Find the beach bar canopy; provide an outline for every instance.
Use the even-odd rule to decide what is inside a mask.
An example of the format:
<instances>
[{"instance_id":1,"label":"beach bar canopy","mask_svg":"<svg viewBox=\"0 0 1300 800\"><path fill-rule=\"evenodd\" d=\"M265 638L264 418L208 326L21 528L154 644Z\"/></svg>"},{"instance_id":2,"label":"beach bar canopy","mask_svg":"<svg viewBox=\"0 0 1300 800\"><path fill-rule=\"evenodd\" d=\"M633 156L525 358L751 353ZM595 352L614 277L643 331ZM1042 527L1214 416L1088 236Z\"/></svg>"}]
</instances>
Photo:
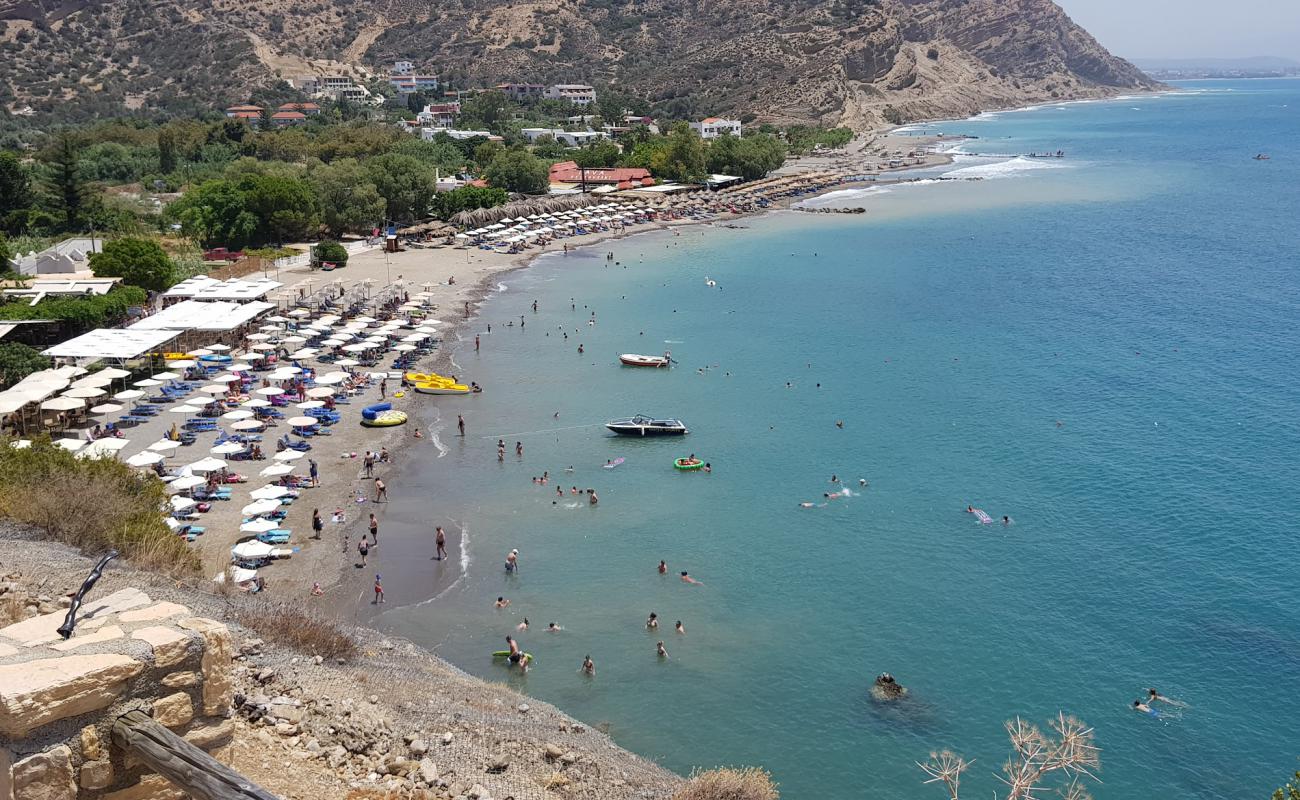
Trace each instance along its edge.
<instances>
[{"instance_id":1,"label":"beach bar canopy","mask_svg":"<svg viewBox=\"0 0 1300 800\"><path fill-rule=\"evenodd\" d=\"M168 299L187 298L202 301L224 301L245 302L262 299L271 292L280 288L283 284L277 281L265 278L253 280L233 279L222 281L206 276L195 276L173 286L163 296Z\"/></svg>"},{"instance_id":2,"label":"beach bar canopy","mask_svg":"<svg viewBox=\"0 0 1300 800\"><path fill-rule=\"evenodd\" d=\"M205 302L186 300L171 306L158 313L142 319L130 326L130 330L147 330L170 329L176 332L192 330L215 331L229 331L249 322L276 306L269 303L257 301L243 303L219 301Z\"/></svg>"},{"instance_id":3,"label":"beach bar canopy","mask_svg":"<svg viewBox=\"0 0 1300 800\"><path fill-rule=\"evenodd\" d=\"M180 336L180 331L164 329L153 330L133 328L126 329L98 329L43 350L43 355L55 358L84 359L107 359L130 360L161 349L164 345Z\"/></svg>"}]
</instances>

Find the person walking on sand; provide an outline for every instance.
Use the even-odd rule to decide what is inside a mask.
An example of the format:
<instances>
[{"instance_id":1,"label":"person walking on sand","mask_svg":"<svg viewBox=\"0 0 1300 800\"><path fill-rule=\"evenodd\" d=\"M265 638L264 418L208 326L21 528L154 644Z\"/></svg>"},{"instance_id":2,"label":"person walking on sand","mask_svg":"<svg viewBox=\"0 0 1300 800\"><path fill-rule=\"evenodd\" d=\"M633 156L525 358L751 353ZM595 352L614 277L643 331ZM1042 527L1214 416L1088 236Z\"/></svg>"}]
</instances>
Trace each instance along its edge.
<instances>
[{"instance_id":1,"label":"person walking on sand","mask_svg":"<svg viewBox=\"0 0 1300 800\"><path fill-rule=\"evenodd\" d=\"M373 546L377 546L377 536L379 525L375 514L371 513L369 516L369 531L373 541Z\"/></svg>"},{"instance_id":2,"label":"person walking on sand","mask_svg":"<svg viewBox=\"0 0 1300 800\"><path fill-rule=\"evenodd\" d=\"M446 550L445 546L446 540L445 533L442 527L440 526L435 528L435 536L436 552L435 559L440 561L446 559Z\"/></svg>"},{"instance_id":3,"label":"person walking on sand","mask_svg":"<svg viewBox=\"0 0 1300 800\"><path fill-rule=\"evenodd\" d=\"M308 462L309 466L309 476L313 487L319 487L320 483L319 480L318 463L313 459L309 458Z\"/></svg>"},{"instance_id":4,"label":"person walking on sand","mask_svg":"<svg viewBox=\"0 0 1300 800\"><path fill-rule=\"evenodd\" d=\"M458 421L457 423L460 437L465 437L465 423L463 415L458 415Z\"/></svg>"},{"instance_id":5,"label":"person walking on sand","mask_svg":"<svg viewBox=\"0 0 1300 800\"><path fill-rule=\"evenodd\" d=\"M363 568L367 565L367 557L369 552L370 546L363 534L363 536L358 545L359 552L361 559L361 563L359 566Z\"/></svg>"},{"instance_id":6,"label":"person walking on sand","mask_svg":"<svg viewBox=\"0 0 1300 800\"><path fill-rule=\"evenodd\" d=\"M386 395L387 387L387 378L383 378L380 382L380 394L381 400L385 399Z\"/></svg>"},{"instance_id":7,"label":"person walking on sand","mask_svg":"<svg viewBox=\"0 0 1300 800\"><path fill-rule=\"evenodd\" d=\"M374 461L374 457L370 450L366 450L363 459L364 477L369 478L373 476Z\"/></svg>"},{"instance_id":8,"label":"person walking on sand","mask_svg":"<svg viewBox=\"0 0 1300 800\"><path fill-rule=\"evenodd\" d=\"M475 336L475 350L477 353L480 349L480 337L477 333Z\"/></svg>"},{"instance_id":9,"label":"person walking on sand","mask_svg":"<svg viewBox=\"0 0 1300 800\"><path fill-rule=\"evenodd\" d=\"M323 521L318 508L313 510L312 515L312 520L313 538L318 540L322 538L323 526Z\"/></svg>"},{"instance_id":10,"label":"person walking on sand","mask_svg":"<svg viewBox=\"0 0 1300 800\"><path fill-rule=\"evenodd\" d=\"M374 502L387 502L387 497L386 486L383 480L376 478L374 484L375 482L376 493Z\"/></svg>"},{"instance_id":11,"label":"person walking on sand","mask_svg":"<svg viewBox=\"0 0 1300 800\"><path fill-rule=\"evenodd\" d=\"M380 604L385 602L384 595L384 591L382 585L382 579L380 574L376 574L374 586L375 599L374 604Z\"/></svg>"}]
</instances>

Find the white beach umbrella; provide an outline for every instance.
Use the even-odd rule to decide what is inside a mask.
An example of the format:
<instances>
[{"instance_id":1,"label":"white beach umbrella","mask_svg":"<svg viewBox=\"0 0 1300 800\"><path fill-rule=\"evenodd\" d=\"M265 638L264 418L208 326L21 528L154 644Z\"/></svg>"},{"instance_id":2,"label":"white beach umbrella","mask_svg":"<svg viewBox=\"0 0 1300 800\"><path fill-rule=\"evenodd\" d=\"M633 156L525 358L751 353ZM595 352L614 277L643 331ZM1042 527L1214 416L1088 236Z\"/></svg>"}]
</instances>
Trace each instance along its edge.
<instances>
[{"instance_id":1,"label":"white beach umbrella","mask_svg":"<svg viewBox=\"0 0 1300 800\"><path fill-rule=\"evenodd\" d=\"M278 396L285 393L283 388L272 386L260 387L255 390L255 393L261 395L268 397Z\"/></svg>"},{"instance_id":2,"label":"white beach umbrella","mask_svg":"<svg viewBox=\"0 0 1300 800\"><path fill-rule=\"evenodd\" d=\"M240 376L226 372L213 377L209 379L215 384L229 384L229 383L241 380Z\"/></svg>"},{"instance_id":3,"label":"white beach umbrella","mask_svg":"<svg viewBox=\"0 0 1300 800\"><path fill-rule=\"evenodd\" d=\"M181 476L168 483L168 492L177 492L190 490L206 483L206 479L197 475L190 474Z\"/></svg>"},{"instance_id":4,"label":"white beach umbrella","mask_svg":"<svg viewBox=\"0 0 1300 800\"><path fill-rule=\"evenodd\" d=\"M311 388L320 388L341 383L347 379L346 373L327 373L326 375L318 376L315 382L319 385ZM307 389L308 395L311 396L312 389Z\"/></svg>"},{"instance_id":5,"label":"white beach umbrella","mask_svg":"<svg viewBox=\"0 0 1300 800\"><path fill-rule=\"evenodd\" d=\"M316 357L319 353L319 348L305 348L300 350L290 353L290 357L296 360L303 360Z\"/></svg>"},{"instance_id":6,"label":"white beach umbrella","mask_svg":"<svg viewBox=\"0 0 1300 800\"><path fill-rule=\"evenodd\" d=\"M409 352L414 351L418 348L414 345L404 343L396 345L391 348L394 352Z\"/></svg>"},{"instance_id":7,"label":"white beach umbrella","mask_svg":"<svg viewBox=\"0 0 1300 800\"><path fill-rule=\"evenodd\" d=\"M211 448L209 452L215 455L232 455L244 452L248 446L239 442L225 442Z\"/></svg>"},{"instance_id":8,"label":"white beach umbrella","mask_svg":"<svg viewBox=\"0 0 1300 800\"><path fill-rule=\"evenodd\" d=\"M325 403L319 400L310 400L295 404L295 407L304 410L314 409L324 407Z\"/></svg>"},{"instance_id":9,"label":"white beach umbrella","mask_svg":"<svg viewBox=\"0 0 1300 800\"><path fill-rule=\"evenodd\" d=\"M167 362L167 366L173 369L178 369L183 370L195 366L197 362L190 359L182 359L178 360L174 360Z\"/></svg>"},{"instance_id":10,"label":"white beach umbrella","mask_svg":"<svg viewBox=\"0 0 1300 800\"><path fill-rule=\"evenodd\" d=\"M351 359L341 359L335 362L335 366L346 367L353 367L359 365L358 361ZM318 378L317 383L321 382Z\"/></svg>"},{"instance_id":11,"label":"white beach umbrella","mask_svg":"<svg viewBox=\"0 0 1300 800\"><path fill-rule=\"evenodd\" d=\"M226 352L232 349L228 346L223 344L218 343L214 344L210 344L205 348L215 353L220 352Z\"/></svg>"},{"instance_id":12,"label":"white beach umbrella","mask_svg":"<svg viewBox=\"0 0 1300 800\"><path fill-rule=\"evenodd\" d=\"M173 495L169 500L170 505L174 511L185 511L196 505L196 502L191 498L181 496L177 495Z\"/></svg>"},{"instance_id":13,"label":"white beach umbrella","mask_svg":"<svg viewBox=\"0 0 1300 800\"><path fill-rule=\"evenodd\" d=\"M54 440L54 444L67 450L74 453L80 450L87 445L87 441L80 439L73 439L63 438Z\"/></svg>"},{"instance_id":14,"label":"white beach umbrella","mask_svg":"<svg viewBox=\"0 0 1300 800\"><path fill-rule=\"evenodd\" d=\"M111 379L117 379L131 376L131 372L126 370L111 367L99 371L94 374L98 375L105 376Z\"/></svg>"},{"instance_id":15,"label":"white beach umbrella","mask_svg":"<svg viewBox=\"0 0 1300 800\"><path fill-rule=\"evenodd\" d=\"M148 450L166 453L173 452L181 446L181 442L168 439L163 439L148 446Z\"/></svg>"},{"instance_id":16,"label":"white beach umbrella","mask_svg":"<svg viewBox=\"0 0 1300 800\"><path fill-rule=\"evenodd\" d=\"M295 461L305 457L304 453L300 451L290 450L285 450L275 455L273 460L284 462Z\"/></svg>"},{"instance_id":17,"label":"white beach umbrella","mask_svg":"<svg viewBox=\"0 0 1300 800\"><path fill-rule=\"evenodd\" d=\"M262 499L276 500L290 494L289 490L285 487L273 485L267 485L251 492L250 496L256 500L264 500Z\"/></svg>"},{"instance_id":18,"label":"white beach umbrella","mask_svg":"<svg viewBox=\"0 0 1300 800\"><path fill-rule=\"evenodd\" d=\"M237 543L231 550L232 557L240 559L257 559L269 557L276 549L271 545L255 539ZM241 531L258 533L274 529L274 524L272 528L261 528L245 531L245 527L241 526Z\"/></svg>"},{"instance_id":19,"label":"white beach umbrella","mask_svg":"<svg viewBox=\"0 0 1300 800\"><path fill-rule=\"evenodd\" d=\"M85 399L74 397L60 396L52 398L41 403L40 407L42 410L59 411L68 411L85 407Z\"/></svg>"},{"instance_id":20,"label":"white beach umbrella","mask_svg":"<svg viewBox=\"0 0 1300 800\"><path fill-rule=\"evenodd\" d=\"M105 390L101 388L83 387L79 388L72 388L63 393L63 397L79 398L83 399L100 397L106 394Z\"/></svg>"},{"instance_id":21,"label":"white beach umbrella","mask_svg":"<svg viewBox=\"0 0 1300 800\"><path fill-rule=\"evenodd\" d=\"M109 376L105 376L102 371L98 373L93 373L70 384L71 389L88 388L101 388L110 384L114 379Z\"/></svg>"},{"instance_id":22,"label":"white beach umbrella","mask_svg":"<svg viewBox=\"0 0 1300 800\"><path fill-rule=\"evenodd\" d=\"M195 357L199 357L206 356L215 354L210 350L202 348L188 351L186 355Z\"/></svg>"},{"instance_id":23,"label":"white beach umbrella","mask_svg":"<svg viewBox=\"0 0 1300 800\"><path fill-rule=\"evenodd\" d=\"M160 380L174 380L181 377L179 373L171 371L164 371L155 374L153 377Z\"/></svg>"},{"instance_id":24,"label":"white beach umbrella","mask_svg":"<svg viewBox=\"0 0 1300 800\"><path fill-rule=\"evenodd\" d=\"M281 525L277 521L261 518L257 518L241 524L239 531L242 533L263 533L277 528Z\"/></svg>"},{"instance_id":25,"label":"white beach umbrella","mask_svg":"<svg viewBox=\"0 0 1300 800\"><path fill-rule=\"evenodd\" d=\"M202 411L201 407L191 405L187 403L184 403L168 409L168 413L187 414L191 414L198 413Z\"/></svg>"},{"instance_id":26,"label":"white beach umbrella","mask_svg":"<svg viewBox=\"0 0 1300 800\"><path fill-rule=\"evenodd\" d=\"M241 362L238 362L227 365L227 371L231 373L240 372L246 372L252 369L250 364Z\"/></svg>"},{"instance_id":27,"label":"white beach umbrella","mask_svg":"<svg viewBox=\"0 0 1300 800\"><path fill-rule=\"evenodd\" d=\"M277 349L277 345L264 342L259 342L251 345L249 349L256 351L269 351Z\"/></svg>"},{"instance_id":28,"label":"white beach umbrella","mask_svg":"<svg viewBox=\"0 0 1300 800\"><path fill-rule=\"evenodd\" d=\"M270 407L272 404L267 400L263 398L251 398L241 404L241 407L248 408L261 408Z\"/></svg>"},{"instance_id":29,"label":"white beach umbrella","mask_svg":"<svg viewBox=\"0 0 1300 800\"><path fill-rule=\"evenodd\" d=\"M115 456L118 452L129 444L129 440L114 438L103 438L90 443L76 454L78 458L100 458L108 456Z\"/></svg>"},{"instance_id":30,"label":"white beach umbrella","mask_svg":"<svg viewBox=\"0 0 1300 800\"><path fill-rule=\"evenodd\" d=\"M126 459L125 463L133 467L148 467L166 458L160 453L148 450L136 454Z\"/></svg>"},{"instance_id":31,"label":"white beach umbrella","mask_svg":"<svg viewBox=\"0 0 1300 800\"><path fill-rule=\"evenodd\" d=\"M245 337L247 340L254 341L263 341L267 340L271 338L270 334L264 333L260 333L249 334Z\"/></svg>"},{"instance_id":32,"label":"white beach umbrella","mask_svg":"<svg viewBox=\"0 0 1300 800\"><path fill-rule=\"evenodd\" d=\"M320 420L314 417L303 416L289 418L286 423L293 427L312 427L318 425Z\"/></svg>"},{"instance_id":33,"label":"white beach umbrella","mask_svg":"<svg viewBox=\"0 0 1300 800\"><path fill-rule=\"evenodd\" d=\"M121 405L113 403L105 403L93 407L90 409L90 413L95 414L105 414L114 413L120 411L125 407Z\"/></svg>"},{"instance_id":34,"label":"white beach umbrella","mask_svg":"<svg viewBox=\"0 0 1300 800\"><path fill-rule=\"evenodd\" d=\"M137 388L148 388L161 385L162 381L150 378L133 382L133 386Z\"/></svg>"},{"instance_id":35,"label":"white beach umbrella","mask_svg":"<svg viewBox=\"0 0 1300 800\"><path fill-rule=\"evenodd\" d=\"M210 472L219 470L228 466L227 462L221 459L209 456L194 462L188 465L187 469L194 472Z\"/></svg>"},{"instance_id":36,"label":"white beach umbrella","mask_svg":"<svg viewBox=\"0 0 1300 800\"><path fill-rule=\"evenodd\" d=\"M327 386L317 386L306 390L306 396L317 399L321 399L335 395L335 390Z\"/></svg>"},{"instance_id":37,"label":"white beach umbrella","mask_svg":"<svg viewBox=\"0 0 1300 800\"><path fill-rule=\"evenodd\" d=\"M131 389L116 393L113 397L114 399L126 401L134 400L144 396L144 392L135 389Z\"/></svg>"},{"instance_id":38,"label":"white beach umbrella","mask_svg":"<svg viewBox=\"0 0 1300 800\"><path fill-rule=\"evenodd\" d=\"M269 466L260 471L259 475L263 477L276 477L292 473L295 467L293 465L282 463L277 463Z\"/></svg>"},{"instance_id":39,"label":"white beach umbrella","mask_svg":"<svg viewBox=\"0 0 1300 800\"><path fill-rule=\"evenodd\" d=\"M226 394L229 390L229 388L226 384L214 383L200 387L199 391L207 394L218 395Z\"/></svg>"},{"instance_id":40,"label":"white beach umbrella","mask_svg":"<svg viewBox=\"0 0 1300 800\"><path fill-rule=\"evenodd\" d=\"M310 311L304 309L298 308L300 309L295 309L288 312L289 316L298 318L310 316Z\"/></svg>"},{"instance_id":41,"label":"white beach umbrella","mask_svg":"<svg viewBox=\"0 0 1300 800\"><path fill-rule=\"evenodd\" d=\"M357 343L355 344L347 345L342 348L343 352L354 353L360 353L371 349L371 345L363 343Z\"/></svg>"},{"instance_id":42,"label":"white beach umbrella","mask_svg":"<svg viewBox=\"0 0 1300 800\"><path fill-rule=\"evenodd\" d=\"M242 408L227 412L221 415L221 419L234 420L250 419L255 416L255 412Z\"/></svg>"},{"instance_id":43,"label":"white beach umbrella","mask_svg":"<svg viewBox=\"0 0 1300 800\"><path fill-rule=\"evenodd\" d=\"M301 344L306 342L307 338L300 335L291 335L283 338L281 341L287 344Z\"/></svg>"},{"instance_id":44,"label":"white beach umbrella","mask_svg":"<svg viewBox=\"0 0 1300 800\"><path fill-rule=\"evenodd\" d=\"M242 431L250 431L259 430L265 427L265 424L258 420L250 419L248 420L242 420L234 423L230 426L233 430Z\"/></svg>"},{"instance_id":45,"label":"white beach umbrella","mask_svg":"<svg viewBox=\"0 0 1300 800\"><path fill-rule=\"evenodd\" d=\"M289 321L287 318L281 315L274 315L266 318L268 322L281 323L285 323Z\"/></svg>"},{"instance_id":46,"label":"white beach umbrella","mask_svg":"<svg viewBox=\"0 0 1300 800\"><path fill-rule=\"evenodd\" d=\"M241 514L248 516L257 516L272 513L278 510L281 505L277 499L273 498L267 499L259 499L245 506L241 510Z\"/></svg>"}]
</instances>

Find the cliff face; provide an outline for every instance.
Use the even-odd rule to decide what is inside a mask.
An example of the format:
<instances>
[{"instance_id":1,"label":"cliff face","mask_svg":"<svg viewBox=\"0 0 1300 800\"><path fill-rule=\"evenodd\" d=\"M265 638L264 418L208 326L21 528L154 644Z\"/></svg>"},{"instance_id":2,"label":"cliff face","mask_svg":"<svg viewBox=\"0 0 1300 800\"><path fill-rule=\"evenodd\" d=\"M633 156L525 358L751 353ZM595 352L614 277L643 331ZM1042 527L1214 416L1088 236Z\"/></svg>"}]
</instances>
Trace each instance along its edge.
<instances>
[{"instance_id":1,"label":"cliff face","mask_svg":"<svg viewBox=\"0 0 1300 800\"><path fill-rule=\"evenodd\" d=\"M141 92L146 108L203 90L214 104L243 98L252 86L331 66L367 64L379 71L389 60L407 59L464 87L502 82L592 82L648 99L670 113L749 115L762 120L872 126L886 121L956 116L988 108L1060 98L1092 97L1157 87L1132 65L1111 55L1050 0L520 0L453 0L436 4L427 0L322 0L304 5L282 0L155 0L146 14L129 13L136 0L100 6L88 0L63 5L53 21L34 4L0 0L0 21L8 17L0 48L17 65L0 100L50 106L49 95L76 96L90 83L109 95ZM205 45L222 40L222 58L237 53L239 65L215 72L201 59ZM80 76L59 55L74 46L85 65ZM176 23L176 38L151 34L159 17ZM36 73L58 69L58 80L36 80Z\"/></svg>"}]
</instances>

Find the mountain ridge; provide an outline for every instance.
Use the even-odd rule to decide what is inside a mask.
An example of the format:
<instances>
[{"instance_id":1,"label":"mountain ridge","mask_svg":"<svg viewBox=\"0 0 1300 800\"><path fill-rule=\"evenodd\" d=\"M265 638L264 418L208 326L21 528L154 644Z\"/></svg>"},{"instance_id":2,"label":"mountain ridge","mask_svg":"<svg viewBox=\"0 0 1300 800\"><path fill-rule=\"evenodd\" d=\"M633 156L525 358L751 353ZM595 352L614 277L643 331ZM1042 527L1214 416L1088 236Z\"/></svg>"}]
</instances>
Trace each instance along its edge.
<instances>
[{"instance_id":1,"label":"mountain ridge","mask_svg":"<svg viewBox=\"0 0 1300 800\"><path fill-rule=\"evenodd\" d=\"M1160 87L1131 64L1110 54L1050 0L632 0L456 0L438 5L410 0L311 0L302 4L283 0L64 0L60 5L0 0L0 56L13 66L0 80L0 104L13 111L29 105L39 118L70 120L127 113L181 113L218 108L307 71L374 75L393 60L407 59L459 86L489 86L504 81L585 82L635 95L676 116L728 115L762 121L874 127L889 123L960 116L992 108L1063 99L1099 97Z\"/></svg>"}]
</instances>

